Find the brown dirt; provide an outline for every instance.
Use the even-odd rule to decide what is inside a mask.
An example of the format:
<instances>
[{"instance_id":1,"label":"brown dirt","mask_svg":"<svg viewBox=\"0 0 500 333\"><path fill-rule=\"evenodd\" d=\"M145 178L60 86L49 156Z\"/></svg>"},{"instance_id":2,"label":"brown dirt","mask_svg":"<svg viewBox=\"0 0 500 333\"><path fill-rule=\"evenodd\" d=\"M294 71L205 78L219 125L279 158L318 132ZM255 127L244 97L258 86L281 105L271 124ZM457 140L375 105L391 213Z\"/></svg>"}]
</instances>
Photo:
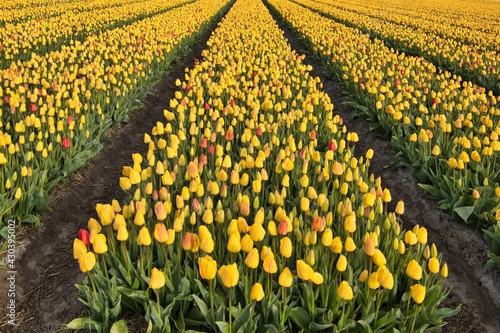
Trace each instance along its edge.
<instances>
[{"instance_id":1,"label":"brown dirt","mask_svg":"<svg viewBox=\"0 0 500 333\"><path fill-rule=\"evenodd\" d=\"M174 66L169 75L165 76L152 90L155 95L148 94L143 100L146 108L132 113L129 123L113 131L102 152L83 169L52 191L51 210L42 215L43 228L29 232L18 244L16 285L17 301L16 314L16 326L12 327L7 322L5 303L7 294L6 271L0 269L0 305L3 310L0 333L50 332L60 329L62 324L82 315L83 307L76 297L74 284L79 283L83 277L72 255L72 243L80 228L85 228L89 218L95 216L95 203L108 203L113 199L123 200L127 197L118 184L122 166L132 164L131 154L136 152L145 153L148 147L143 143L143 133L149 133L156 122L163 119L163 112L176 90L175 79L184 77L184 69L193 65L195 56L199 58L210 32L202 37L191 53ZM338 84L326 78L320 66L308 57L305 61L314 67L312 75L320 77L335 106L334 111L342 116L349 131L357 132L360 140L356 146L356 154L363 155L370 146L376 152L369 168L377 176L381 176L383 185L391 190L394 205L399 199L405 201L404 227L409 228L416 224L424 225L429 231L429 241L436 243L450 269L448 285L454 287L445 305L452 307L462 304L462 312L449 320L443 332L498 332L500 325L500 298L498 269L484 272L487 248L479 233L460 224L445 213L435 207L433 199L419 187L417 181L408 170L402 168L392 169L384 168L395 160L395 154L388 142L378 138L371 133L365 121L354 117L354 110L342 104L347 100ZM281 26L293 47L301 53L306 52L289 30ZM133 320L133 326L140 327L142 323Z\"/></svg>"}]
</instances>

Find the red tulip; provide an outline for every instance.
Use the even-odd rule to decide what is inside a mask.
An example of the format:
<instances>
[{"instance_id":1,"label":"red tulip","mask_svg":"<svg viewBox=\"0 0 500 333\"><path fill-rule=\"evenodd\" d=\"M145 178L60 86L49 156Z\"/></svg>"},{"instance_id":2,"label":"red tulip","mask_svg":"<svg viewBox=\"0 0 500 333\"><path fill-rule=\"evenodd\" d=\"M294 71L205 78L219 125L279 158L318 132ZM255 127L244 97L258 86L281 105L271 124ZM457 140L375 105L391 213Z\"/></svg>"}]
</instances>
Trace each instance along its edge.
<instances>
[{"instance_id":1,"label":"red tulip","mask_svg":"<svg viewBox=\"0 0 500 333\"><path fill-rule=\"evenodd\" d=\"M90 235L88 231L83 229L80 229L79 232L79 238L85 245L89 245L90 243L89 239Z\"/></svg>"},{"instance_id":2,"label":"red tulip","mask_svg":"<svg viewBox=\"0 0 500 333\"><path fill-rule=\"evenodd\" d=\"M201 149L202 148L206 148L208 146L208 142L207 138L203 138L200 144Z\"/></svg>"},{"instance_id":3,"label":"red tulip","mask_svg":"<svg viewBox=\"0 0 500 333\"><path fill-rule=\"evenodd\" d=\"M69 148L70 146L70 142L68 138L67 137L63 137L62 142L62 147L65 148Z\"/></svg>"},{"instance_id":4,"label":"red tulip","mask_svg":"<svg viewBox=\"0 0 500 333\"><path fill-rule=\"evenodd\" d=\"M30 111L32 112L36 112L38 108L37 108L36 104L30 104Z\"/></svg>"},{"instance_id":5,"label":"red tulip","mask_svg":"<svg viewBox=\"0 0 500 333\"><path fill-rule=\"evenodd\" d=\"M336 151L337 147L337 145L335 141L330 141L329 146L329 150Z\"/></svg>"},{"instance_id":6,"label":"red tulip","mask_svg":"<svg viewBox=\"0 0 500 333\"><path fill-rule=\"evenodd\" d=\"M68 116L67 120L67 124L70 125L74 120L74 118L72 116Z\"/></svg>"}]
</instances>

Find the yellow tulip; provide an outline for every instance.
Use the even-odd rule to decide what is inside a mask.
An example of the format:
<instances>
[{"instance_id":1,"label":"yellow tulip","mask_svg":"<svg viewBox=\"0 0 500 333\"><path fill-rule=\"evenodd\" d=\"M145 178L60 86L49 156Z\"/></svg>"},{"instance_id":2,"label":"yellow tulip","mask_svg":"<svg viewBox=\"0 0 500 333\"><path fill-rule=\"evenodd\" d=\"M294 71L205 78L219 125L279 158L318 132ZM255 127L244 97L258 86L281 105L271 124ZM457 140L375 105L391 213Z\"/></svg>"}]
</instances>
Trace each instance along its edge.
<instances>
[{"instance_id":1,"label":"yellow tulip","mask_svg":"<svg viewBox=\"0 0 500 333\"><path fill-rule=\"evenodd\" d=\"M344 225L345 229L348 233L354 233L356 230L356 216L354 212L353 212L346 217Z\"/></svg>"},{"instance_id":2,"label":"yellow tulip","mask_svg":"<svg viewBox=\"0 0 500 333\"><path fill-rule=\"evenodd\" d=\"M217 269L217 263L211 256L207 255L206 256L198 258L198 262L200 275L203 279L210 280L211 280L216 277Z\"/></svg>"},{"instance_id":3,"label":"yellow tulip","mask_svg":"<svg viewBox=\"0 0 500 333\"><path fill-rule=\"evenodd\" d=\"M345 301L352 300L354 296L353 293L353 291L351 287L348 282L344 280L345 281L342 281L337 290L337 293L340 298Z\"/></svg>"},{"instance_id":4,"label":"yellow tulip","mask_svg":"<svg viewBox=\"0 0 500 333\"><path fill-rule=\"evenodd\" d=\"M356 250L356 245L352 237L348 236L346 239L345 244L345 250L348 252L352 252Z\"/></svg>"},{"instance_id":5,"label":"yellow tulip","mask_svg":"<svg viewBox=\"0 0 500 333\"><path fill-rule=\"evenodd\" d=\"M257 302L261 301L264 297L265 296L262 284L261 284L257 282L257 283L254 284L251 289L250 296L251 300L257 301Z\"/></svg>"},{"instance_id":6,"label":"yellow tulip","mask_svg":"<svg viewBox=\"0 0 500 333\"><path fill-rule=\"evenodd\" d=\"M239 278L239 274L238 269L236 263L233 263L233 264L221 266L218 271L218 274L221 279L223 284L228 288L230 288L236 286L238 282Z\"/></svg>"},{"instance_id":7,"label":"yellow tulip","mask_svg":"<svg viewBox=\"0 0 500 333\"><path fill-rule=\"evenodd\" d=\"M375 249L375 251L373 255L372 256L373 261L377 266L381 266L386 264L386 259L383 253L379 249Z\"/></svg>"},{"instance_id":8,"label":"yellow tulip","mask_svg":"<svg viewBox=\"0 0 500 333\"><path fill-rule=\"evenodd\" d=\"M274 256L269 255L264 259L263 263L263 267L264 271L270 274L273 274L277 272L277 266Z\"/></svg>"},{"instance_id":9,"label":"yellow tulip","mask_svg":"<svg viewBox=\"0 0 500 333\"><path fill-rule=\"evenodd\" d=\"M428 266L430 272L435 274L439 272L440 266L439 261L437 258L433 257L429 259Z\"/></svg>"},{"instance_id":10,"label":"yellow tulip","mask_svg":"<svg viewBox=\"0 0 500 333\"><path fill-rule=\"evenodd\" d=\"M168 237L167 230L165 224L161 223L157 223L155 226L154 234L154 238L159 242L162 243L167 241Z\"/></svg>"},{"instance_id":11,"label":"yellow tulip","mask_svg":"<svg viewBox=\"0 0 500 333\"><path fill-rule=\"evenodd\" d=\"M406 270L406 274L410 277L415 280L420 280L422 277L422 268L418 262L416 260L412 259L408 265Z\"/></svg>"},{"instance_id":12,"label":"yellow tulip","mask_svg":"<svg viewBox=\"0 0 500 333\"><path fill-rule=\"evenodd\" d=\"M427 242L427 231L425 227L421 227L418 229L417 236L417 242L421 244L426 244Z\"/></svg>"},{"instance_id":13,"label":"yellow tulip","mask_svg":"<svg viewBox=\"0 0 500 333\"><path fill-rule=\"evenodd\" d=\"M412 299L418 304L420 304L424 301L426 292L426 288L420 284L415 284L417 285L410 286L411 294Z\"/></svg>"},{"instance_id":14,"label":"yellow tulip","mask_svg":"<svg viewBox=\"0 0 500 333\"><path fill-rule=\"evenodd\" d=\"M147 227L142 227L137 237L137 241L138 245L148 246L151 244L152 240L150 234L150 233Z\"/></svg>"},{"instance_id":15,"label":"yellow tulip","mask_svg":"<svg viewBox=\"0 0 500 333\"><path fill-rule=\"evenodd\" d=\"M311 266L310 266L302 260L297 260L296 264L297 266L297 274L299 278L305 281L309 281L312 277L314 273L314 271Z\"/></svg>"},{"instance_id":16,"label":"yellow tulip","mask_svg":"<svg viewBox=\"0 0 500 333\"><path fill-rule=\"evenodd\" d=\"M371 273L368 279L368 285L370 289L376 289L380 287L380 284L378 280L378 273L376 272L372 272L374 273Z\"/></svg>"},{"instance_id":17,"label":"yellow tulip","mask_svg":"<svg viewBox=\"0 0 500 333\"><path fill-rule=\"evenodd\" d=\"M394 286L394 278L392 274L387 268L385 265L384 266L380 266L377 272L377 277L378 281L383 288L390 290L392 290Z\"/></svg>"},{"instance_id":18,"label":"yellow tulip","mask_svg":"<svg viewBox=\"0 0 500 333\"><path fill-rule=\"evenodd\" d=\"M92 270L96 263L96 258L94 253L92 252L87 252L82 256L78 259L80 270L84 273L88 272Z\"/></svg>"},{"instance_id":19,"label":"yellow tulip","mask_svg":"<svg viewBox=\"0 0 500 333\"><path fill-rule=\"evenodd\" d=\"M245 259L245 264L250 268L254 269L258 266L259 262L259 253L257 248L253 248L247 255Z\"/></svg>"},{"instance_id":20,"label":"yellow tulip","mask_svg":"<svg viewBox=\"0 0 500 333\"><path fill-rule=\"evenodd\" d=\"M327 247L330 247L332 243L333 239L333 232L330 228L326 228L323 233L322 238L322 244Z\"/></svg>"},{"instance_id":21,"label":"yellow tulip","mask_svg":"<svg viewBox=\"0 0 500 333\"><path fill-rule=\"evenodd\" d=\"M331 249L333 253L339 253L342 251L343 245L340 237L338 236L332 240L332 244L330 245L330 249Z\"/></svg>"},{"instance_id":22,"label":"yellow tulip","mask_svg":"<svg viewBox=\"0 0 500 333\"><path fill-rule=\"evenodd\" d=\"M74 258L77 259L78 259L84 255L88 252L87 249L86 245L80 239L76 238L75 238L73 246Z\"/></svg>"},{"instance_id":23,"label":"yellow tulip","mask_svg":"<svg viewBox=\"0 0 500 333\"><path fill-rule=\"evenodd\" d=\"M256 224L254 223L253 225L249 227L250 236L254 242L262 241L264 238L266 233L264 228L263 228L262 224Z\"/></svg>"},{"instance_id":24,"label":"yellow tulip","mask_svg":"<svg viewBox=\"0 0 500 333\"><path fill-rule=\"evenodd\" d=\"M314 284L319 285L323 283L324 281L323 275L318 272L314 272L312 278L311 276L311 280Z\"/></svg>"},{"instance_id":25,"label":"yellow tulip","mask_svg":"<svg viewBox=\"0 0 500 333\"><path fill-rule=\"evenodd\" d=\"M336 267L339 272L344 272L346 270L347 266L347 259L344 255L340 255L340 256L337 262Z\"/></svg>"},{"instance_id":26,"label":"yellow tulip","mask_svg":"<svg viewBox=\"0 0 500 333\"><path fill-rule=\"evenodd\" d=\"M448 267L446 262L445 265L444 263L441 270L441 274L443 278L447 278L448 276Z\"/></svg>"},{"instance_id":27,"label":"yellow tulip","mask_svg":"<svg viewBox=\"0 0 500 333\"><path fill-rule=\"evenodd\" d=\"M128 238L128 231L125 225L120 225L117 232L117 240L122 241L126 241Z\"/></svg>"},{"instance_id":28,"label":"yellow tulip","mask_svg":"<svg viewBox=\"0 0 500 333\"><path fill-rule=\"evenodd\" d=\"M293 248L291 240L287 237L285 237L280 240L280 252L282 256L286 258L290 258L291 257Z\"/></svg>"},{"instance_id":29,"label":"yellow tulip","mask_svg":"<svg viewBox=\"0 0 500 333\"><path fill-rule=\"evenodd\" d=\"M164 273L155 267L151 271L151 276L149 286L149 288L154 289L158 289L162 288L165 284L166 283L166 279Z\"/></svg>"},{"instance_id":30,"label":"yellow tulip","mask_svg":"<svg viewBox=\"0 0 500 333\"><path fill-rule=\"evenodd\" d=\"M399 201L396 206L395 213L399 215L405 214L404 213L404 203L403 201Z\"/></svg>"},{"instance_id":31,"label":"yellow tulip","mask_svg":"<svg viewBox=\"0 0 500 333\"><path fill-rule=\"evenodd\" d=\"M288 287L287 288L291 286L293 282L293 276L289 268L287 267L285 267L281 273L280 273L278 281L280 286L284 287Z\"/></svg>"},{"instance_id":32,"label":"yellow tulip","mask_svg":"<svg viewBox=\"0 0 500 333\"><path fill-rule=\"evenodd\" d=\"M239 233L232 233L229 238L227 246L228 251L232 253L236 253L240 252L241 248L240 238Z\"/></svg>"},{"instance_id":33,"label":"yellow tulip","mask_svg":"<svg viewBox=\"0 0 500 333\"><path fill-rule=\"evenodd\" d=\"M405 234L405 243L411 246L416 244L418 240L417 235L411 231L409 229Z\"/></svg>"},{"instance_id":34,"label":"yellow tulip","mask_svg":"<svg viewBox=\"0 0 500 333\"><path fill-rule=\"evenodd\" d=\"M108 247L106 243L106 236L103 234L97 234L94 239L93 244L93 248L94 252L99 253L97 254L102 254L108 251Z\"/></svg>"},{"instance_id":35,"label":"yellow tulip","mask_svg":"<svg viewBox=\"0 0 500 333\"><path fill-rule=\"evenodd\" d=\"M359 276L359 281L362 282L362 283L367 281L368 277L368 270L366 269L362 271Z\"/></svg>"}]
</instances>

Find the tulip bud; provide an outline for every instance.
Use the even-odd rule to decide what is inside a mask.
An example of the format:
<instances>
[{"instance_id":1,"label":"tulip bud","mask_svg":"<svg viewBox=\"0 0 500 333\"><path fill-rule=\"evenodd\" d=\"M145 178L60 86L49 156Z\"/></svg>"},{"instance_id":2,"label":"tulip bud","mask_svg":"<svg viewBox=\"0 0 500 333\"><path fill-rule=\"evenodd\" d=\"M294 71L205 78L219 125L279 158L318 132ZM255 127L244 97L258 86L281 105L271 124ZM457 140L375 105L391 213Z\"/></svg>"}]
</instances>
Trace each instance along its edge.
<instances>
[{"instance_id":1,"label":"tulip bud","mask_svg":"<svg viewBox=\"0 0 500 333\"><path fill-rule=\"evenodd\" d=\"M446 262L445 265L444 263L441 269L441 274L443 278L447 278L448 276L448 267Z\"/></svg>"},{"instance_id":2,"label":"tulip bud","mask_svg":"<svg viewBox=\"0 0 500 333\"><path fill-rule=\"evenodd\" d=\"M336 267L339 272L344 272L346 270L347 266L347 259L344 255L340 255L340 256L337 262Z\"/></svg>"},{"instance_id":3,"label":"tulip bud","mask_svg":"<svg viewBox=\"0 0 500 333\"><path fill-rule=\"evenodd\" d=\"M251 300L253 300L257 302L261 301L264 297L265 296L262 284L261 284L257 282L257 283L254 284L251 289L250 296Z\"/></svg>"},{"instance_id":4,"label":"tulip bud","mask_svg":"<svg viewBox=\"0 0 500 333\"><path fill-rule=\"evenodd\" d=\"M280 286L288 288L289 286L290 288L293 282L293 276L289 268L287 267L285 267L281 273L280 273L278 281Z\"/></svg>"},{"instance_id":5,"label":"tulip bud","mask_svg":"<svg viewBox=\"0 0 500 333\"><path fill-rule=\"evenodd\" d=\"M351 287L348 282L344 280L345 281L342 281L337 290L337 295L343 300L348 301L353 299L353 291Z\"/></svg>"},{"instance_id":6,"label":"tulip bud","mask_svg":"<svg viewBox=\"0 0 500 333\"><path fill-rule=\"evenodd\" d=\"M424 301L426 292L426 288L420 284L415 284L417 285L410 286L411 292L411 297L417 304L421 304Z\"/></svg>"},{"instance_id":7,"label":"tulip bud","mask_svg":"<svg viewBox=\"0 0 500 333\"><path fill-rule=\"evenodd\" d=\"M211 256L207 255L206 256L198 258L198 263L200 275L203 279L207 280L211 280L216 277L215 276L217 272L217 264L215 260L213 260Z\"/></svg>"},{"instance_id":8,"label":"tulip bud","mask_svg":"<svg viewBox=\"0 0 500 333\"><path fill-rule=\"evenodd\" d=\"M149 288L154 289L158 289L162 288L165 284L166 283L166 279L164 273L155 267L151 271L151 277L150 281Z\"/></svg>"},{"instance_id":9,"label":"tulip bud","mask_svg":"<svg viewBox=\"0 0 500 333\"><path fill-rule=\"evenodd\" d=\"M396 214L401 215L404 213L404 203L403 201L399 201L397 204L396 208L395 210Z\"/></svg>"},{"instance_id":10,"label":"tulip bud","mask_svg":"<svg viewBox=\"0 0 500 333\"><path fill-rule=\"evenodd\" d=\"M420 280L422 277L422 268L418 262L416 260L412 259L408 265L406 270L406 274L411 278L415 280Z\"/></svg>"}]
</instances>

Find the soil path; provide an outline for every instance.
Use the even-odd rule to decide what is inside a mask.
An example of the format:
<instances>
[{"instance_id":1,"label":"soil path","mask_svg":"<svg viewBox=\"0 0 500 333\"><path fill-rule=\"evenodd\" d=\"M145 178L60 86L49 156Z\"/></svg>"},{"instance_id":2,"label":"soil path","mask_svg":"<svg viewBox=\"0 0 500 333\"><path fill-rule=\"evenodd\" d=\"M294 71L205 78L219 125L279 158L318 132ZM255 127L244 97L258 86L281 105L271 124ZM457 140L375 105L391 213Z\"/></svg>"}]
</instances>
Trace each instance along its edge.
<instances>
[{"instance_id":1,"label":"soil path","mask_svg":"<svg viewBox=\"0 0 500 333\"><path fill-rule=\"evenodd\" d=\"M9 326L1 312L0 333L39 333L55 331L75 317L81 316L83 307L76 298L74 285L83 279L73 255L72 244L80 228L85 228L89 217L95 217L95 203L108 203L113 199L124 200L127 196L119 187L118 182L122 166L132 164L131 154L136 152L145 153L148 147L143 143L143 134L148 133L157 121L163 121L163 113L176 89L175 80L184 77L184 69L193 65L195 57L199 57L215 25L193 47L192 52L176 64L169 74L160 81L151 91L156 95L148 95L143 101L147 107L131 115L129 124L123 126L112 133L102 152L85 168L71 177L69 181L53 191L52 210L42 215L43 230L29 233L18 246L16 289L17 297L16 315L16 327ZM374 137L365 121L354 117L354 110L342 104L347 100L338 84L325 77L321 66L309 57L305 61L314 67L312 75L321 77L325 89L335 106L334 111L342 116L348 129L358 133L360 141L356 145L356 153L363 156L368 148L373 148L375 152L370 168L375 175L382 177L383 186L390 189L394 203L401 199L405 201L404 227L410 228L415 224L424 225L429 231L429 241L436 243L450 269L449 286L453 285L452 293L446 302L449 307L463 304L462 313L452 318L444 332L497 332L499 327L500 299L497 271L483 273L487 248L479 234L459 224L440 210L434 207L432 198L420 189L415 179L407 169L387 169L383 167L394 161L395 154L388 142ZM301 53L307 52L288 28L281 26L294 49ZM0 273L0 293L5 291L6 273L3 269ZM5 296L0 295L0 306L5 310ZM142 331L138 322L131 332Z\"/></svg>"}]
</instances>

